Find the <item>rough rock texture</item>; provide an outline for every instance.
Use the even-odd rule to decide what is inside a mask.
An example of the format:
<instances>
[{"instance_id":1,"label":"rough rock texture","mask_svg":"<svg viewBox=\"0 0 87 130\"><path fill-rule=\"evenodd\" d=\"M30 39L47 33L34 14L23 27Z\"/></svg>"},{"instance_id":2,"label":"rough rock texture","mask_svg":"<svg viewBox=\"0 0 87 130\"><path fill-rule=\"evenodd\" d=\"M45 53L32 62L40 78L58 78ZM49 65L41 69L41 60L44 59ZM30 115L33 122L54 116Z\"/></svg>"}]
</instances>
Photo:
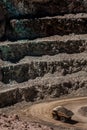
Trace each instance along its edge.
<instances>
[{"instance_id":1,"label":"rough rock texture","mask_svg":"<svg viewBox=\"0 0 87 130\"><path fill-rule=\"evenodd\" d=\"M15 80L16 81L19 83L26 81L30 79L35 79L37 77L43 77L45 74L50 73L52 74L56 72L59 74L57 75L64 75L73 73L81 71L81 70L86 71L87 71L87 57L86 53L82 53L80 54L70 54L72 55L64 54L60 54L53 56L34 57L26 57L20 61L20 62L16 64L6 63L4 61L3 65L4 64L1 69L2 75L2 81L5 83L10 83L10 82Z\"/></svg>"},{"instance_id":2,"label":"rough rock texture","mask_svg":"<svg viewBox=\"0 0 87 130\"><path fill-rule=\"evenodd\" d=\"M33 39L37 38L50 36L55 35L66 35L71 33L80 34L78 33L83 34L87 33L87 15L85 14L82 14L78 15L70 15L62 16L52 17L48 17L32 19L23 19L19 20L15 19L11 20L10 23L11 28L8 31L7 29L7 34L6 34L8 39L12 40L23 39Z\"/></svg>"},{"instance_id":3,"label":"rough rock texture","mask_svg":"<svg viewBox=\"0 0 87 130\"><path fill-rule=\"evenodd\" d=\"M3 21L4 22L0 22L0 39L2 39L4 37L5 33L5 22Z\"/></svg>"},{"instance_id":4,"label":"rough rock texture","mask_svg":"<svg viewBox=\"0 0 87 130\"><path fill-rule=\"evenodd\" d=\"M53 98L62 97L63 95L67 95L69 94L73 95L72 93L74 90L74 94L79 88L84 88L85 86L85 89L83 93L84 96L86 96L87 94L87 93L84 93L87 89L87 78L85 78L87 74L84 72L78 72L78 73L70 75L58 77L57 78L56 74L52 75L48 74L50 75L45 76L42 78L36 78L35 80L31 80L22 84L19 85L23 87L20 87L19 89L19 93L23 94L22 95L22 99L28 101L32 101L36 100ZM16 83L15 86L18 86Z\"/></svg>"},{"instance_id":5,"label":"rough rock texture","mask_svg":"<svg viewBox=\"0 0 87 130\"><path fill-rule=\"evenodd\" d=\"M20 119L20 117L16 114L12 114L14 115L10 114L9 115L7 114L3 114L5 113L1 114L0 115L0 130L72 130L70 129L77 130L84 130L86 129L77 128L73 128L67 127L69 128L64 127L61 125L60 125L55 128L40 124L41 123L33 123L28 121L24 121Z\"/></svg>"},{"instance_id":6,"label":"rough rock texture","mask_svg":"<svg viewBox=\"0 0 87 130\"><path fill-rule=\"evenodd\" d=\"M63 97L65 95L74 96L72 95L79 96L87 96L87 73L81 71L77 73L65 76L62 76L58 77L57 74L51 75L52 74L46 75L42 78L40 77L33 80L29 80L28 82L20 83L22 84L13 83L7 84L9 85L2 84L2 88L0 92L0 107L2 107L10 105L24 100L28 102L33 101L54 98ZM77 95L77 93L79 89L79 93ZM3 89L4 87L4 91ZM81 91L81 95L80 93ZM6 89L7 88L9 89Z\"/></svg>"},{"instance_id":7,"label":"rough rock texture","mask_svg":"<svg viewBox=\"0 0 87 130\"><path fill-rule=\"evenodd\" d=\"M7 61L5 60L10 61L14 63L19 61L21 59L25 57L23 56L36 56L49 55L53 55L61 53L69 53L67 54L77 53L86 52L87 50L87 38L86 40L87 35L68 35L70 36L64 35L66 36L55 36L39 39L31 41L27 40L23 40L14 42L8 42L8 41L0 43L0 57L1 59Z\"/></svg>"},{"instance_id":8,"label":"rough rock texture","mask_svg":"<svg viewBox=\"0 0 87 130\"><path fill-rule=\"evenodd\" d=\"M5 14L3 6L0 4L0 38L1 40L3 36L4 38L5 32L5 25L6 23L5 18ZM0 1L0 3L1 3L1 2Z\"/></svg>"},{"instance_id":9,"label":"rough rock texture","mask_svg":"<svg viewBox=\"0 0 87 130\"><path fill-rule=\"evenodd\" d=\"M70 15L66 17L53 17L47 18L44 16L52 16L61 14L72 13L86 13L87 11L87 2L84 0L66 0L68 1L62 0L44 0L46 1L40 0L41 1L29 0L1 0L0 3L0 40L9 39L9 40L26 39L26 38L30 39L34 39L38 37L42 37L49 36L57 34L61 35L65 34L74 33L86 33L86 24L87 18L86 14L81 18L79 17L77 21L77 18L78 16L71 17ZM43 17L43 16L45 17L41 19L40 17ZM70 16L71 18L72 19L68 19ZM36 18L38 18L39 16L39 19ZM84 20L83 18L84 16Z\"/></svg>"},{"instance_id":10,"label":"rough rock texture","mask_svg":"<svg viewBox=\"0 0 87 130\"><path fill-rule=\"evenodd\" d=\"M37 17L49 15L55 15L67 13L72 13L87 12L87 2L84 0L60 0L62 1L58 0L8 0L4 1L6 0L1 0L1 2L5 7L7 11L8 17L19 17L28 15L29 18L29 16L32 17Z\"/></svg>"},{"instance_id":11,"label":"rough rock texture","mask_svg":"<svg viewBox=\"0 0 87 130\"><path fill-rule=\"evenodd\" d=\"M1 67L0 70L0 81L2 81L2 76Z\"/></svg>"},{"instance_id":12,"label":"rough rock texture","mask_svg":"<svg viewBox=\"0 0 87 130\"><path fill-rule=\"evenodd\" d=\"M16 88L14 89L10 89L12 90L7 89L10 91L5 91L4 89L3 94L1 90L0 92L0 105L1 107L9 105L11 105L18 102L19 100L20 102L21 96L19 93L18 89Z\"/></svg>"},{"instance_id":13,"label":"rough rock texture","mask_svg":"<svg viewBox=\"0 0 87 130\"><path fill-rule=\"evenodd\" d=\"M69 97L76 96L87 96L87 36L87 4L86 0L0 0L0 41L8 40L4 42L0 42L0 108L6 107L22 101L31 102L50 99L57 98L65 96ZM53 130L51 128L36 124L32 124L24 122L19 119L18 115L12 116L1 115L0 116L0 130L43 130ZM66 130L61 124L56 130ZM28 41L31 39L35 39L34 41ZM9 40L15 41L17 42L9 42ZM20 39L24 41L16 41ZM73 128L73 130L77 130L77 128ZM36 40L35 38L42 38ZM79 33L79 36L75 35ZM53 36L55 35L61 35L59 36ZM62 36L66 34L68 36Z\"/></svg>"},{"instance_id":14,"label":"rough rock texture","mask_svg":"<svg viewBox=\"0 0 87 130\"><path fill-rule=\"evenodd\" d=\"M5 21L4 19L2 23L0 20L0 40L5 39L14 40L21 39L25 38L32 39L39 37L43 37L57 34L62 35L66 33L66 34L73 33L86 33L86 18L82 19L78 18L78 20L73 18L72 16L72 19L67 19L67 17L63 18L62 17L58 18L43 18L35 19L36 17L51 16L62 14L71 13L86 13L87 11L87 2L84 0L60 0L44 0L46 1L40 0L37 1L33 0L1 0L0 3L0 19L1 21L2 17L5 17ZM70 17L69 15L68 17ZM75 17L77 17L76 15ZM71 21L71 25L70 23ZM32 18L34 19L31 19Z\"/></svg>"},{"instance_id":15,"label":"rough rock texture","mask_svg":"<svg viewBox=\"0 0 87 130\"><path fill-rule=\"evenodd\" d=\"M52 130L54 129L43 125L37 124L39 123L34 123L26 122L20 119L19 116L14 114L15 115L11 115L7 116L7 115L3 113L3 114L0 115L0 130Z\"/></svg>"},{"instance_id":16,"label":"rough rock texture","mask_svg":"<svg viewBox=\"0 0 87 130\"><path fill-rule=\"evenodd\" d=\"M81 115L87 117L87 106L82 106L84 107L81 107L78 111Z\"/></svg>"}]
</instances>

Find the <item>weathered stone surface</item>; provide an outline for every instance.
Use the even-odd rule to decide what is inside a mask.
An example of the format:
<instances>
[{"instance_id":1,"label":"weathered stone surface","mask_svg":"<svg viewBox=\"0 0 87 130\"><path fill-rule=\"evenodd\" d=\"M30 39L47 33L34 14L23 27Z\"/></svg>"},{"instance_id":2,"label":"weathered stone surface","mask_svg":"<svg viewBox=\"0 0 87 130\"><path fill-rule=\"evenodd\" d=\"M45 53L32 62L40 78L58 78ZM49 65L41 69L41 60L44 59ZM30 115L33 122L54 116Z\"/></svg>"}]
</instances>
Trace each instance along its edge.
<instances>
[{"instance_id":1,"label":"weathered stone surface","mask_svg":"<svg viewBox=\"0 0 87 130\"><path fill-rule=\"evenodd\" d=\"M0 81L2 81L2 76L1 67L0 70Z\"/></svg>"},{"instance_id":2,"label":"weathered stone surface","mask_svg":"<svg viewBox=\"0 0 87 130\"><path fill-rule=\"evenodd\" d=\"M5 21L6 23L5 18L5 11L2 5L0 3L0 38L1 40L4 35L5 33Z\"/></svg>"},{"instance_id":3,"label":"weathered stone surface","mask_svg":"<svg viewBox=\"0 0 87 130\"><path fill-rule=\"evenodd\" d=\"M45 37L55 35L64 35L64 34L66 35L72 33L79 34L83 34L87 33L87 16L85 13L84 15L80 14L81 15L68 15L64 16L50 17L41 18L37 19L38 18L34 19L25 19L19 20L15 19L10 21L11 28L9 29L11 30L7 30L7 38L11 40L24 39L34 39L40 37Z\"/></svg>"},{"instance_id":4,"label":"weathered stone surface","mask_svg":"<svg viewBox=\"0 0 87 130\"><path fill-rule=\"evenodd\" d=\"M11 17L17 17L26 15L30 16L28 15L33 16L41 16L54 15L68 13L72 13L87 12L87 2L84 0L1 0L2 4L4 5L7 10L8 16Z\"/></svg>"},{"instance_id":5,"label":"weathered stone surface","mask_svg":"<svg viewBox=\"0 0 87 130\"><path fill-rule=\"evenodd\" d=\"M7 105L11 105L19 101L20 101L21 97L19 93L19 90L16 88L12 89L14 88L10 89L9 88L6 92L6 90L0 91L0 107L7 106Z\"/></svg>"},{"instance_id":6,"label":"weathered stone surface","mask_svg":"<svg viewBox=\"0 0 87 130\"><path fill-rule=\"evenodd\" d=\"M60 54L59 56L59 54L55 56L45 56L41 58L42 57L27 57L24 59L19 63L15 65L13 64L7 64L2 67L2 73L3 77L2 78L2 82L6 83L10 83L14 81L18 82L19 83L26 81L28 81L30 79L35 79L37 77L43 77L45 74L50 73L52 74L56 72L59 75L65 75L81 71L81 70L86 71L87 71L87 54L83 53L79 54L74 54L70 55L66 54Z\"/></svg>"},{"instance_id":7,"label":"weathered stone surface","mask_svg":"<svg viewBox=\"0 0 87 130\"><path fill-rule=\"evenodd\" d=\"M78 110L79 114L85 117L87 117L87 106L84 106L82 107Z\"/></svg>"},{"instance_id":8,"label":"weathered stone surface","mask_svg":"<svg viewBox=\"0 0 87 130\"><path fill-rule=\"evenodd\" d=\"M51 75L47 77L44 76L42 79L41 77L34 80L29 81L24 83L21 83L20 86L23 86L19 88L19 93L22 94L22 100L31 101L39 100L49 98L54 98L70 94L71 94L71 96L73 91L75 95L75 93L80 87L81 89L85 88L83 93L86 97L87 93L87 86L86 88L87 84L87 73L86 73L82 71L80 72L66 76L57 77L55 73L55 75ZM14 86L18 86L17 84Z\"/></svg>"},{"instance_id":9,"label":"weathered stone surface","mask_svg":"<svg viewBox=\"0 0 87 130\"><path fill-rule=\"evenodd\" d=\"M0 112L0 129L3 130L13 130L11 129L16 130L26 130L24 129L29 130L53 130L55 129L49 126L43 125L39 123L32 123L29 121L25 121L25 120L20 118L18 111L15 110L18 108L13 108L16 106L11 106L12 110L10 110L10 112L8 111L10 108L9 106L8 110L6 108L2 109L1 108L2 112ZM62 127L63 126L59 126L57 130L63 130ZM21 107L18 109L23 109ZM78 130L78 129L72 129L74 130ZM10 113L11 111L14 113ZM80 128L79 130L82 130ZM4 114L3 112L4 110ZM68 130L70 130L69 128Z\"/></svg>"},{"instance_id":10,"label":"weathered stone surface","mask_svg":"<svg viewBox=\"0 0 87 130\"><path fill-rule=\"evenodd\" d=\"M6 11L1 3L1 0L0 3L0 21L4 21L5 19Z\"/></svg>"},{"instance_id":11,"label":"weathered stone surface","mask_svg":"<svg viewBox=\"0 0 87 130\"><path fill-rule=\"evenodd\" d=\"M5 90L0 91L0 107L2 107L14 104L14 103L25 100L26 101L32 101L41 100L49 98L55 98L70 94L72 97L72 93L74 93L74 96L78 96L77 94L77 90L78 92L79 88L81 89L80 91L81 93L83 89L84 90L83 93L84 96L87 96L87 73L86 73L82 71L80 72L66 76L57 77L56 75L50 75L50 77L36 78L38 79L28 81L28 82L23 83L19 84L14 84L11 86L15 88L9 88L10 84L9 84L5 86L3 86L7 89ZM8 90L7 88L8 86ZM78 94L80 94L79 92Z\"/></svg>"},{"instance_id":12,"label":"weathered stone surface","mask_svg":"<svg viewBox=\"0 0 87 130\"><path fill-rule=\"evenodd\" d=\"M5 32L5 21L1 22L0 23L0 40L3 39Z\"/></svg>"},{"instance_id":13,"label":"weathered stone surface","mask_svg":"<svg viewBox=\"0 0 87 130\"><path fill-rule=\"evenodd\" d=\"M53 55L61 53L70 53L68 54L76 53L80 53L85 51L86 53L87 49L87 39L84 38L84 35L75 35L71 36L62 36L64 37L56 36L50 37L48 38L40 39L33 41L26 40L14 42L4 42L4 43L0 45L0 58L3 60L11 61L11 62L15 63L19 61L21 59L25 57L23 56L36 56L49 55ZM86 38L87 36L87 35L85 36Z\"/></svg>"}]
</instances>

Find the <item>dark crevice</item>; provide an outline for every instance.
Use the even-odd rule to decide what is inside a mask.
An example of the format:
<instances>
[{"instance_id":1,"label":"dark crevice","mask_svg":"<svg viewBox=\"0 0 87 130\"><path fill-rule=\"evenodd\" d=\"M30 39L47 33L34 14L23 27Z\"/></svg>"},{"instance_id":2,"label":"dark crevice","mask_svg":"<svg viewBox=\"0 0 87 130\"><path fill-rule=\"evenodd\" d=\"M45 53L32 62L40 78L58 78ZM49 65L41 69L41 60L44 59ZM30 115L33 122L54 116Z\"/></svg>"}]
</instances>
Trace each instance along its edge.
<instances>
[{"instance_id":1,"label":"dark crevice","mask_svg":"<svg viewBox=\"0 0 87 130\"><path fill-rule=\"evenodd\" d=\"M69 14L68 12L64 13L61 13L57 14L59 13L51 14L50 13L43 11L45 12L39 13L41 12L37 12L35 15L29 14L23 15L13 16L9 17L9 21L13 19L21 20L22 19L33 19L47 17L52 17L59 16L63 16L67 14ZM72 13L70 14L77 14L77 12L70 12ZM86 11L82 12L84 13L86 13ZM82 13L80 12L78 12L78 13Z\"/></svg>"},{"instance_id":2,"label":"dark crevice","mask_svg":"<svg viewBox=\"0 0 87 130\"><path fill-rule=\"evenodd\" d=\"M37 36L34 36L30 38L26 37L25 38L23 37L20 38L16 37L15 38L11 36L12 37L9 36L10 30L13 32L12 30L13 30L10 24L10 20L17 19L17 20L30 19L36 19L45 17L49 16L47 17L52 17L53 16L54 17L58 15L62 15L62 16L66 13L57 14L53 15L55 14L51 15L49 13L45 12L46 13L40 14L38 13L34 15L28 15L30 14L26 15L20 15L12 17L6 17L5 22L6 22L5 31L4 35L3 36L0 40L1 41L6 41L6 40L14 42L14 41L21 40L27 40L25 39L29 40L33 40L37 38ZM53 34L52 30L51 27L52 29L51 25L49 26L48 27L47 31L48 29L48 33L49 35L47 36L52 36ZM41 36L38 36L38 38L41 38ZM51 30L50 32L49 30L50 28ZM68 32L67 35L69 34ZM63 35L62 33L61 36ZM74 14L76 14L75 12ZM45 37L44 35L43 37Z\"/></svg>"}]
</instances>

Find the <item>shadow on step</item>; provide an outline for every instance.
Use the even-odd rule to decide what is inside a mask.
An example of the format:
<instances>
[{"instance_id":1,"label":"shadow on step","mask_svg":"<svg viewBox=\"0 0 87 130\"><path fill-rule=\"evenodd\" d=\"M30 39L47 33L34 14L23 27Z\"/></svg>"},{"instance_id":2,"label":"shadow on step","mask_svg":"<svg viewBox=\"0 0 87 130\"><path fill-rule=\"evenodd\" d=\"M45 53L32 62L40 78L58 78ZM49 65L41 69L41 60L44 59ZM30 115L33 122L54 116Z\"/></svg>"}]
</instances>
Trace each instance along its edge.
<instances>
[{"instance_id":1,"label":"shadow on step","mask_svg":"<svg viewBox=\"0 0 87 130\"><path fill-rule=\"evenodd\" d=\"M72 120L67 120L66 123L74 125L78 123L78 121L74 120L70 119Z\"/></svg>"}]
</instances>

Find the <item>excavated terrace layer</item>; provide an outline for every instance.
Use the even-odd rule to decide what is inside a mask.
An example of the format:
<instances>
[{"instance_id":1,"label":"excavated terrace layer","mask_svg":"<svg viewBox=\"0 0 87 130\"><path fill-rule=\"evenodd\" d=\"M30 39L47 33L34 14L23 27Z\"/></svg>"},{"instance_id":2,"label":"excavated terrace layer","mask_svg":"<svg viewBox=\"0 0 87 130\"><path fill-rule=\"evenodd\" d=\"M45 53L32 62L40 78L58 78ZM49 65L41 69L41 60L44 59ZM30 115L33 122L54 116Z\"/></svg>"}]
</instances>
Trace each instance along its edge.
<instances>
[{"instance_id":1,"label":"excavated terrace layer","mask_svg":"<svg viewBox=\"0 0 87 130\"><path fill-rule=\"evenodd\" d=\"M83 34L85 35L70 35L60 36L56 35L54 36L48 37L37 39L31 41L27 40L23 40L14 42L7 41L5 42L1 42L0 45L0 57L1 59L7 61L5 60L10 61L14 63L18 62L21 59L25 57L23 56L36 56L49 55L53 55L61 53L66 53L70 54L77 53L86 52L87 50L87 34Z\"/></svg>"},{"instance_id":2,"label":"excavated terrace layer","mask_svg":"<svg viewBox=\"0 0 87 130\"><path fill-rule=\"evenodd\" d=\"M49 74L49 76L45 75L42 79L41 77L34 80L30 80L27 82L19 84L9 84L7 85L3 84L1 85L2 89L0 91L0 107L5 107L3 106L11 105L15 103L20 102L24 100L29 101L33 101L45 99L56 98L64 95L68 95L70 94L71 96L76 93L77 96L86 96L87 94L87 73L80 71L82 72L74 73L76 74L71 74L66 76L62 76L58 77L56 74L52 75ZM75 92L79 92L78 94Z\"/></svg>"},{"instance_id":3,"label":"excavated terrace layer","mask_svg":"<svg viewBox=\"0 0 87 130\"><path fill-rule=\"evenodd\" d=\"M86 34L87 32L87 14L70 14L68 15L61 16L49 17L40 18L30 19L23 19L17 20L19 19L14 19L10 21L10 28L5 30L7 31L6 35L7 39L11 40L24 39L32 39L45 37L49 36L58 35L67 35L72 33L79 34Z\"/></svg>"},{"instance_id":4,"label":"excavated terrace layer","mask_svg":"<svg viewBox=\"0 0 87 130\"><path fill-rule=\"evenodd\" d=\"M23 16L26 17L27 14L27 17L41 17L49 15L56 15L68 13L78 13L87 12L87 2L84 0L60 0L62 1L58 0L1 0L0 3L1 6L5 6L3 7L5 8L7 12L6 12L8 17L17 17L19 18Z\"/></svg>"},{"instance_id":5,"label":"excavated terrace layer","mask_svg":"<svg viewBox=\"0 0 87 130\"><path fill-rule=\"evenodd\" d=\"M86 71L87 71L87 55L86 53L68 54L67 54L64 53L60 54L52 56L33 57L31 56L26 57L19 62L15 64L5 61L2 61L1 70L2 79L1 81L5 83L10 83L12 81L17 81L19 83L26 81L30 79L35 79L37 77L43 77L45 74L50 73L52 74L56 72L57 73L60 75L64 75L73 73L81 71L81 70Z\"/></svg>"},{"instance_id":6,"label":"excavated terrace layer","mask_svg":"<svg viewBox=\"0 0 87 130\"><path fill-rule=\"evenodd\" d=\"M1 6L1 1L0 3L0 39L2 39L2 38L5 34L6 23L5 18L5 13L6 13L2 5Z\"/></svg>"},{"instance_id":7,"label":"excavated terrace layer","mask_svg":"<svg viewBox=\"0 0 87 130\"><path fill-rule=\"evenodd\" d=\"M3 40L3 37L8 40L17 40L14 42L8 42L0 43L0 82L1 80L0 87L0 107L11 105L15 103L20 102L24 100L29 101L34 101L42 99L53 98L59 97L65 95L75 95L82 96L87 95L87 53L86 55L87 49L87 2L84 0L44 0L37 0L39 1L31 0L0 0L0 40ZM28 41L36 38L41 38L43 39L39 39L32 41ZM21 39L30 39L25 41L17 41ZM82 35L75 36L75 34L86 34ZM53 56L42 56L44 55L55 55ZM74 35L64 36L64 35L73 34ZM80 13L78 14L69 14L70 13ZM54 35L61 35L63 36L53 36ZM68 13L66 16L62 14ZM62 16L56 16L61 14ZM42 38L47 36L48 38Z\"/></svg>"},{"instance_id":8,"label":"excavated terrace layer","mask_svg":"<svg viewBox=\"0 0 87 130\"><path fill-rule=\"evenodd\" d=\"M25 0L1 0L0 3L0 40L10 39L11 40L16 40L17 37L18 39L27 38L32 39L38 37L42 37L42 35L46 35L46 34L39 32L41 33L37 35L36 36L37 32L33 32L32 28L29 29L29 27L32 21L33 22L35 21L33 20L33 21L29 18L34 18L32 19L48 16L52 16L61 15L72 13L86 13L87 11L87 2L84 0L65 0L44 0ZM21 21L16 20L17 27L13 32L13 29L12 29L15 23L13 22L14 20L11 21L12 25L11 27L10 22L11 19L28 19L30 20L28 21L25 22L25 20ZM10 33L19 33L19 32L22 30L23 33L19 35L19 34L16 35L18 36L10 37ZM49 31L49 28L54 28L54 27L50 25L46 27L48 28ZM52 31L50 29L49 33L51 34ZM30 24L29 25L29 21L30 21L31 21ZM35 24L36 27L38 23ZM35 20L36 23L38 20ZM41 22L40 18L39 21L40 22ZM58 31L62 31L61 29ZM22 27L21 28L21 29L18 28ZM59 33L60 32L56 33L59 34ZM53 21L52 23L54 24ZM58 23L60 24L59 21ZM10 30L11 32L8 31ZM49 20L48 22L50 22ZM20 21L20 25L19 23ZM68 31L67 33L69 33ZM29 34L27 34L28 32ZM27 36L29 35L29 37ZM66 29L66 26L65 27Z\"/></svg>"}]
</instances>

